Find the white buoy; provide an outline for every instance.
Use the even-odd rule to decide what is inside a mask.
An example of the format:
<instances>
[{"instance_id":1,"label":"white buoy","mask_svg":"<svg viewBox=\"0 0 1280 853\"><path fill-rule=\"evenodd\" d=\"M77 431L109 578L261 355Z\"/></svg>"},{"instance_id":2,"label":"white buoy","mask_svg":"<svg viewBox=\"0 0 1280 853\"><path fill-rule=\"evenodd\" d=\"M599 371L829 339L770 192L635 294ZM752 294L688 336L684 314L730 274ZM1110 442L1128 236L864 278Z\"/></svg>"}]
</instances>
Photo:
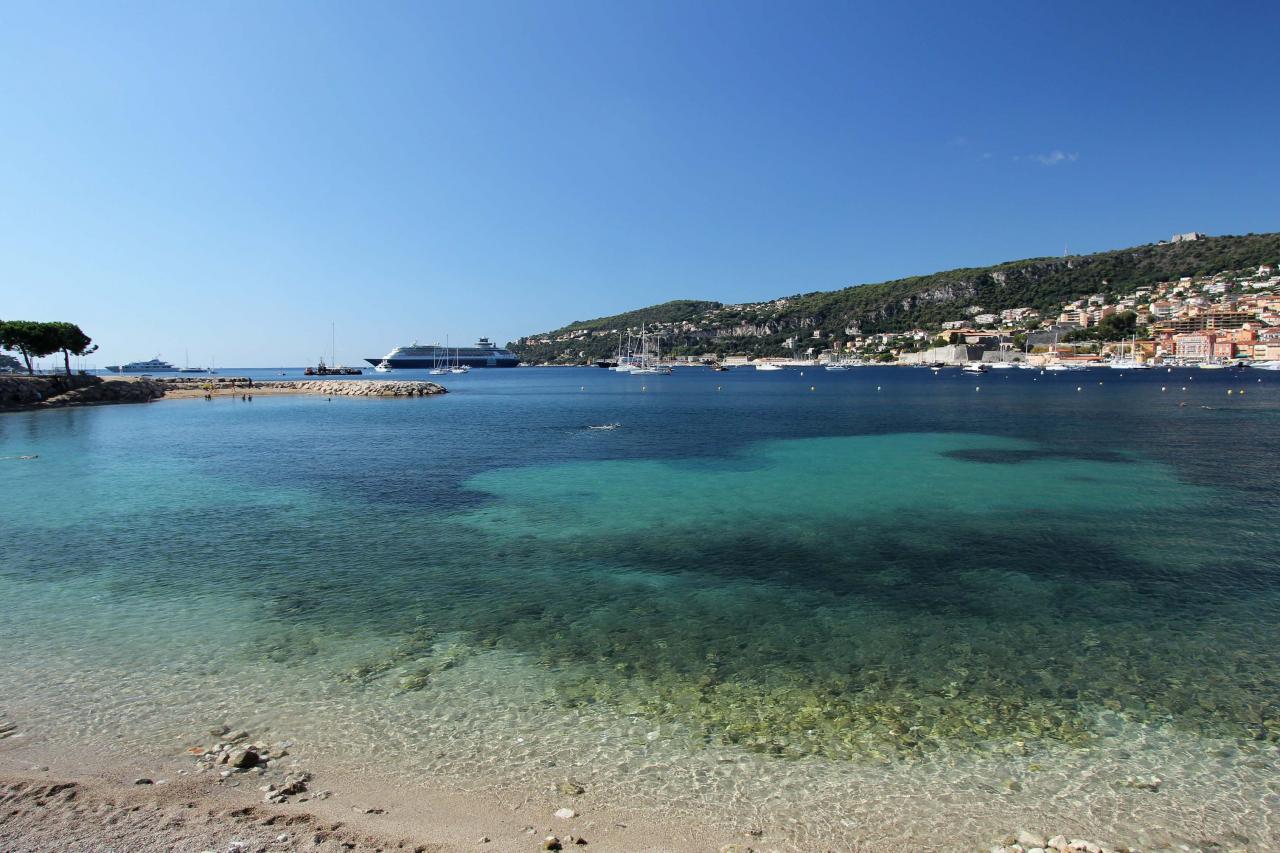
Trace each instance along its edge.
<instances>
[{"instance_id":1,"label":"white buoy","mask_svg":"<svg viewBox=\"0 0 1280 853\"><path fill-rule=\"evenodd\" d=\"M1163 391L1161 392L1165 392L1167 391L1167 387L1166 386L1162 386L1161 390Z\"/></svg>"},{"instance_id":2,"label":"white buoy","mask_svg":"<svg viewBox=\"0 0 1280 853\"><path fill-rule=\"evenodd\" d=\"M1077 389L1078 392L1082 391L1082 387L1080 386L1078 386Z\"/></svg>"},{"instance_id":3,"label":"white buoy","mask_svg":"<svg viewBox=\"0 0 1280 853\"><path fill-rule=\"evenodd\" d=\"M975 389L975 391L980 391L980 386L976 386Z\"/></svg>"},{"instance_id":4,"label":"white buoy","mask_svg":"<svg viewBox=\"0 0 1280 853\"><path fill-rule=\"evenodd\" d=\"M877 386L877 389L875 390L879 391L881 390L881 386Z\"/></svg>"}]
</instances>

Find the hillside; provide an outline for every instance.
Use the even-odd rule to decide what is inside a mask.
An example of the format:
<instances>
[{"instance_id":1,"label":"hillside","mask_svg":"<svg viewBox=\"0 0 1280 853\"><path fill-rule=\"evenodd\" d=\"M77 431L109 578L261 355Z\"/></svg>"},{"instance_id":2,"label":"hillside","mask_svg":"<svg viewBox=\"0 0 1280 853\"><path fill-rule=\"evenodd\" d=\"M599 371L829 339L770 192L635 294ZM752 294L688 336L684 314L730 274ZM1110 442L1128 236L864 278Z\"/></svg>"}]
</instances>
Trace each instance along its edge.
<instances>
[{"instance_id":1,"label":"hillside","mask_svg":"<svg viewBox=\"0 0 1280 853\"><path fill-rule=\"evenodd\" d=\"M529 363L570 363L607 357L616 351L619 331L638 330L642 322L662 332L664 350L676 354L782 355L782 342L799 331L808 336L822 330L824 342L839 341L853 329L866 333L905 331L916 328L935 330L944 322L962 319L968 306L980 306L986 311L1025 307L1056 314L1061 304L1095 293L1118 294L1161 281L1280 261L1280 233L1212 237L1186 242L1153 244L1086 255L1011 261L987 267L959 269L879 283L794 295L767 302L730 305L707 301L679 300L611 316L575 322L554 331L531 335L507 345Z\"/></svg>"}]
</instances>

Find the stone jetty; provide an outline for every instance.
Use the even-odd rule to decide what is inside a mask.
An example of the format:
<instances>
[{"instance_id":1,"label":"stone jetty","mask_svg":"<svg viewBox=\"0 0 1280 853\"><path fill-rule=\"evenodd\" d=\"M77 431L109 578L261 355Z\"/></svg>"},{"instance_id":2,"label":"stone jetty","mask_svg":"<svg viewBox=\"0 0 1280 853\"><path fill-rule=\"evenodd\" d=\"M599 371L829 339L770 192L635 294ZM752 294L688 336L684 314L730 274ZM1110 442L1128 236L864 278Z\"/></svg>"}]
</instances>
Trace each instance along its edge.
<instances>
[{"instance_id":1,"label":"stone jetty","mask_svg":"<svg viewBox=\"0 0 1280 853\"><path fill-rule=\"evenodd\" d=\"M75 406L148 402L164 397L177 398L291 394L307 394L350 397L421 397L446 393L447 389L436 383L425 381L355 380L255 381L247 377L182 377L162 378L140 377L105 377L88 375L50 376L0 375L0 412Z\"/></svg>"},{"instance_id":2,"label":"stone jetty","mask_svg":"<svg viewBox=\"0 0 1280 853\"><path fill-rule=\"evenodd\" d=\"M425 396L446 393L446 389L438 384L426 381L345 380L315 380L313 381L274 381L255 383L254 388L268 390L290 390L301 393L312 393L333 396L395 397L408 396Z\"/></svg>"},{"instance_id":3,"label":"stone jetty","mask_svg":"<svg viewBox=\"0 0 1280 853\"><path fill-rule=\"evenodd\" d=\"M72 375L28 376L17 375L13 376L0 376L0 411L4 411L122 403L145 403L161 397L166 393L162 383L145 377L114 378L85 375Z\"/></svg>"},{"instance_id":4,"label":"stone jetty","mask_svg":"<svg viewBox=\"0 0 1280 853\"><path fill-rule=\"evenodd\" d=\"M187 397L292 394L308 394L351 397L418 397L447 393L447 388L429 381L355 380L320 379L316 380L276 380L256 381L248 377L178 377L159 380L171 397Z\"/></svg>"}]
</instances>

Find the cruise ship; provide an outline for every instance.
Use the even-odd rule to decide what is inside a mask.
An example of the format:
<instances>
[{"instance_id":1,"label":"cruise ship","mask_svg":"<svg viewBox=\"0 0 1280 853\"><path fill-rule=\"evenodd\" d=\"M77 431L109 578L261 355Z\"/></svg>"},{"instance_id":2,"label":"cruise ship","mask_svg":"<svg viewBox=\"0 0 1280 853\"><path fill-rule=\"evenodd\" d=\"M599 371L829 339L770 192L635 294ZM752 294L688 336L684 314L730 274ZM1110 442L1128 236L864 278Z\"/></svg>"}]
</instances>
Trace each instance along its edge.
<instances>
[{"instance_id":1,"label":"cruise ship","mask_svg":"<svg viewBox=\"0 0 1280 853\"><path fill-rule=\"evenodd\" d=\"M170 363L161 360L157 357L149 360L132 362L122 365L110 365L105 368L114 373L142 373L165 372L178 372L179 369Z\"/></svg>"},{"instance_id":2,"label":"cruise ship","mask_svg":"<svg viewBox=\"0 0 1280 853\"><path fill-rule=\"evenodd\" d=\"M383 357L365 359L373 366L386 369L427 369L457 366L482 368L491 367L518 367L519 357L508 350L499 348L486 338L481 338L473 347L448 347L437 344L420 345L416 342L409 346L398 347Z\"/></svg>"}]
</instances>

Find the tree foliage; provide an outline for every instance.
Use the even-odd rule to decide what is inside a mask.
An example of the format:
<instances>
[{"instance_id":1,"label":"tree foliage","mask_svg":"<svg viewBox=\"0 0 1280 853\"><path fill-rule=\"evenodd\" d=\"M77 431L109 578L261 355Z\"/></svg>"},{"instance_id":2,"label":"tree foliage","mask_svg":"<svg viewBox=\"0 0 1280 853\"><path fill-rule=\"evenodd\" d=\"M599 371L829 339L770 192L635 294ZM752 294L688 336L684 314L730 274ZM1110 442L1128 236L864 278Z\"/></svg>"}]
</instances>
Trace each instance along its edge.
<instances>
[{"instance_id":1,"label":"tree foliage","mask_svg":"<svg viewBox=\"0 0 1280 853\"><path fill-rule=\"evenodd\" d=\"M1106 341L1111 342L1125 340L1138 333L1136 311L1127 311L1104 317L1097 325L1087 328L1073 330L1062 339L1067 342L1086 341Z\"/></svg>"},{"instance_id":2,"label":"tree foliage","mask_svg":"<svg viewBox=\"0 0 1280 853\"><path fill-rule=\"evenodd\" d=\"M66 374L70 375L70 355L86 355L98 349L88 336L75 324L67 322L0 321L0 348L16 352L22 355L28 374L33 374L32 358L43 358L58 352L63 352Z\"/></svg>"}]
</instances>

